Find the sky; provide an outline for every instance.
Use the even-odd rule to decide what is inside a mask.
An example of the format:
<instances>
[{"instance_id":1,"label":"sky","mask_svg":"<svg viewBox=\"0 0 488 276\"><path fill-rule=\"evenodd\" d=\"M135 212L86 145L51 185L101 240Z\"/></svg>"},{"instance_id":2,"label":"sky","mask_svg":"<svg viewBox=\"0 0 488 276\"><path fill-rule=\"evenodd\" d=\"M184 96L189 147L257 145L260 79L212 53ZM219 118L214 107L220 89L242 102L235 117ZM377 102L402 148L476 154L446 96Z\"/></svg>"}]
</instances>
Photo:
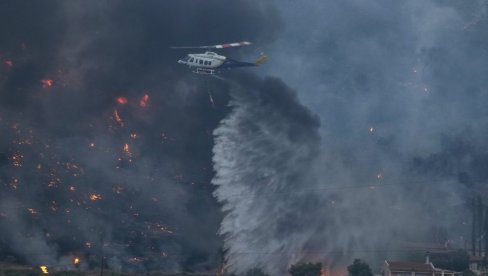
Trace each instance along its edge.
<instances>
[{"instance_id":1,"label":"sky","mask_svg":"<svg viewBox=\"0 0 488 276\"><path fill-rule=\"evenodd\" d=\"M470 238L470 201L485 188L488 163L486 93L487 54L486 1L388 1L384 0L304 1L189 1L43 1L35 2L3 1L0 10L0 257L29 265L46 265L54 269L73 269L72 258L80 256L82 269L98 268L103 257L108 269L123 271L216 271L222 268L239 274L258 266L274 275L282 275L292 263L319 260L331 268L342 267L355 258L363 258L376 267L384 258L401 258L401 242L446 242L461 249ZM252 62L261 52L270 57L265 66L225 72L218 78L196 75L175 61L189 53L185 50L171 50L170 46L214 44L250 40L254 45L218 52L233 58Z\"/></svg>"}]
</instances>

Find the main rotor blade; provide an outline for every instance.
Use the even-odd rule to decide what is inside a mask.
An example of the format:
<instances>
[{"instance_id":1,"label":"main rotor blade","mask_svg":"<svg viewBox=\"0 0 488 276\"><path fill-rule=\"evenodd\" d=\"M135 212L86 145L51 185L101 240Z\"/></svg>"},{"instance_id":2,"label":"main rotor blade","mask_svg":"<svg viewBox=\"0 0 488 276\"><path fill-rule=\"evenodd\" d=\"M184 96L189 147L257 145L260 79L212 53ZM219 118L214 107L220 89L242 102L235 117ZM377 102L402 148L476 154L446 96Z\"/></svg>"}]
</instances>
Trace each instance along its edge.
<instances>
[{"instance_id":1,"label":"main rotor blade","mask_svg":"<svg viewBox=\"0 0 488 276\"><path fill-rule=\"evenodd\" d=\"M226 48L243 46L247 45L251 45L252 43L247 41L244 41L240 42L231 43L215 45L203 46L179 46L171 47L169 48L176 49L221 49Z\"/></svg>"}]
</instances>

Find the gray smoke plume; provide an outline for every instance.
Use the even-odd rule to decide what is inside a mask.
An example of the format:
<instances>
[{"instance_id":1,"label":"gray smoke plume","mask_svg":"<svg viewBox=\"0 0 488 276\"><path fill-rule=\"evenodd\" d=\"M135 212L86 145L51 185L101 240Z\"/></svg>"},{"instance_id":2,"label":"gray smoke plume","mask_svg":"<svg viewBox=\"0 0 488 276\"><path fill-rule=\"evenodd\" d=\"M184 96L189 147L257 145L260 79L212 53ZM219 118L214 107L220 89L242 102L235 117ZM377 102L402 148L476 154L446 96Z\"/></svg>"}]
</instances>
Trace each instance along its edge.
<instances>
[{"instance_id":1,"label":"gray smoke plume","mask_svg":"<svg viewBox=\"0 0 488 276\"><path fill-rule=\"evenodd\" d=\"M274 53L268 72L281 76L292 87L297 90L298 98L321 118L321 155L311 160L313 169L303 171L312 180L303 184L314 191L317 204L311 215L317 218L298 239L293 238L280 240L290 247L298 248L306 244L301 252L297 251L298 258L284 257L280 266L285 268L291 259L322 260L328 264L342 267L356 257L364 258L377 268L385 258L398 258L403 261L410 252L401 245L407 242L448 243L453 247L462 249L469 238L470 228L469 203L474 194L486 189L487 131L488 121L485 108L488 65L486 55L487 36L486 1L409 1L405 2L348 0L344 1L311 1L305 2L277 1L277 6L286 19L284 31L274 45L266 51ZM279 213L263 204L261 211L267 215L265 222L274 226ZM263 255L259 262L264 263L275 261L272 256ZM256 230L254 239L258 240L269 233ZM258 165L254 169L242 168L236 172L258 170L264 165ZM305 213L297 207L294 212ZM277 194L273 202L280 201Z\"/></svg>"}]
</instances>

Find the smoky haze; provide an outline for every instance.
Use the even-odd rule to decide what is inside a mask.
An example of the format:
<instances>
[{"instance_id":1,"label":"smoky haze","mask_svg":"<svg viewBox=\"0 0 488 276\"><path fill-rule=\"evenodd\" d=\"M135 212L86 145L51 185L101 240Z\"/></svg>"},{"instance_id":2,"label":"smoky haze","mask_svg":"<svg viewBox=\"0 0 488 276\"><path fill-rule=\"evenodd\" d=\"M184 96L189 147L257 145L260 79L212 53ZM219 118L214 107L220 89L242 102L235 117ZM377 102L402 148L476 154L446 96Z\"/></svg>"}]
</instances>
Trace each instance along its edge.
<instances>
[{"instance_id":1,"label":"smoky haze","mask_svg":"<svg viewBox=\"0 0 488 276\"><path fill-rule=\"evenodd\" d=\"M317 177L324 186L340 187L344 189L327 189L320 192L324 201L317 213L317 226L325 223L324 230L319 236L321 257L326 260L341 260L345 264L355 257L365 258L378 266L385 258L403 258L399 243L411 241L450 243L453 247L462 248L470 241L471 222L469 210L472 196L486 188L487 119L485 105L487 100L485 76L488 68L486 57L487 1L309 1L305 3L289 1L276 3L281 15L286 19L281 36L266 50L276 55L267 70L269 74L278 74L298 92L298 96L321 120L322 152Z\"/></svg>"},{"instance_id":2,"label":"smoky haze","mask_svg":"<svg viewBox=\"0 0 488 276\"><path fill-rule=\"evenodd\" d=\"M0 67L0 179L2 187L0 195L0 255L31 265L45 265L54 269L72 268L71 259L75 256L81 257L81 268L99 267L103 255L109 268L115 270L214 271L222 262L222 238L217 234L222 216L219 205L212 196L212 131L227 112L227 91L216 82L192 74L175 62L187 52L170 50L169 46L210 44L237 41L245 39L265 44L279 28L279 18L269 4L252 4L245 1L236 1L231 5L222 6L222 1L207 1L199 3L192 1L43 1L34 3L5 1L0 4Z\"/></svg>"},{"instance_id":3,"label":"smoky haze","mask_svg":"<svg viewBox=\"0 0 488 276\"><path fill-rule=\"evenodd\" d=\"M463 247L470 231L469 204L474 193L485 188L488 164L486 93L487 2L483 1L360 1L232 1L177 1L47 1L31 3L5 1L0 4L0 255L30 265L47 265L57 269L72 268L71 259L79 255L83 269L99 267L103 255L109 269L125 271L215 271L222 265L239 274L253 267L261 267L274 275L283 275L290 264L301 261L322 261L332 268L340 268L358 256L377 266L386 258L404 258L401 242L448 242L455 247ZM260 50L270 55L270 62L256 73L234 72L219 79L193 75L175 62L188 51L167 49L171 46L204 45L245 40L253 41L255 46L221 53L251 61Z\"/></svg>"}]
</instances>

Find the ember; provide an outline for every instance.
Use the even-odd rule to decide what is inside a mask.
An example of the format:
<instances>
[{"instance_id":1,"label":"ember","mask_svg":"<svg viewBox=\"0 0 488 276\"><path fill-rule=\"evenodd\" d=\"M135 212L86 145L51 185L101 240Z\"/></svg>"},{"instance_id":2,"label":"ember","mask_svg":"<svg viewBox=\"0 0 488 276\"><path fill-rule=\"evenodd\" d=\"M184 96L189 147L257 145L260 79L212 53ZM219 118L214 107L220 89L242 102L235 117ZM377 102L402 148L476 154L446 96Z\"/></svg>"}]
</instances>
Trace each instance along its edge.
<instances>
[{"instance_id":1,"label":"ember","mask_svg":"<svg viewBox=\"0 0 488 276\"><path fill-rule=\"evenodd\" d=\"M114 116L115 121L118 123L119 123L119 125L123 127L124 125L124 124L117 110L115 109L113 114Z\"/></svg>"},{"instance_id":2,"label":"ember","mask_svg":"<svg viewBox=\"0 0 488 276\"><path fill-rule=\"evenodd\" d=\"M117 99L117 103L122 104L120 105L124 105L128 103L128 101L126 97L120 97L118 98Z\"/></svg>"},{"instance_id":3,"label":"ember","mask_svg":"<svg viewBox=\"0 0 488 276\"><path fill-rule=\"evenodd\" d=\"M141 99L139 103L140 107L147 107L148 101L149 99L149 95L147 94L145 94Z\"/></svg>"},{"instance_id":4,"label":"ember","mask_svg":"<svg viewBox=\"0 0 488 276\"><path fill-rule=\"evenodd\" d=\"M47 88L52 86L53 84L53 80L49 79L44 79L40 81L42 82L41 83L44 88Z\"/></svg>"},{"instance_id":5,"label":"ember","mask_svg":"<svg viewBox=\"0 0 488 276\"><path fill-rule=\"evenodd\" d=\"M102 198L100 194L92 194L89 196L90 200L94 201L101 200Z\"/></svg>"},{"instance_id":6,"label":"ember","mask_svg":"<svg viewBox=\"0 0 488 276\"><path fill-rule=\"evenodd\" d=\"M42 265L41 267L40 265L40 267L42 274L49 274L49 272L47 266Z\"/></svg>"}]
</instances>

